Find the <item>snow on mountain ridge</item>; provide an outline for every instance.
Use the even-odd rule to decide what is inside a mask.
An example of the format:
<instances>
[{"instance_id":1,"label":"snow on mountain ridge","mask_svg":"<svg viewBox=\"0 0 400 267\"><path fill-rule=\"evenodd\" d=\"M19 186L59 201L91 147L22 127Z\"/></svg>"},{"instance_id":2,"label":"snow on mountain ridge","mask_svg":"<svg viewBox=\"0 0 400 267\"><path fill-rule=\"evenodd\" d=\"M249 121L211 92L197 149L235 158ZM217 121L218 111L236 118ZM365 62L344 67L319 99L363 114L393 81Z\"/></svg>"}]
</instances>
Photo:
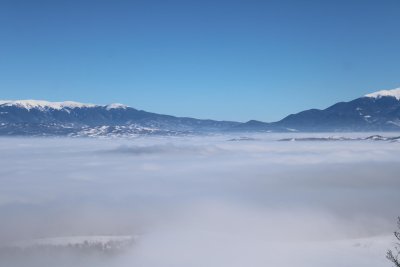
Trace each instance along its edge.
<instances>
[{"instance_id":1,"label":"snow on mountain ridge","mask_svg":"<svg viewBox=\"0 0 400 267\"><path fill-rule=\"evenodd\" d=\"M78 108L84 108L101 107L101 105L97 105L88 103L83 103L71 101L55 102L46 101L42 100L0 100L0 106L15 106L29 110L32 109L46 110L49 109L61 110L65 108L71 109ZM103 106L108 110L113 109L117 109L119 108L126 109L128 106L117 103L107 105Z\"/></svg>"},{"instance_id":2,"label":"snow on mountain ridge","mask_svg":"<svg viewBox=\"0 0 400 267\"><path fill-rule=\"evenodd\" d=\"M123 104L117 103L112 103L114 104L110 104L106 106L107 111L108 110L115 109L125 109L129 107Z\"/></svg>"},{"instance_id":3,"label":"snow on mountain ridge","mask_svg":"<svg viewBox=\"0 0 400 267\"><path fill-rule=\"evenodd\" d=\"M398 100L400 100L400 88L394 88L396 89L386 90L382 90L372 93L365 95L365 97L375 98L379 98L387 96L395 97Z\"/></svg>"},{"instance_id":4,"label":"snow on mountain ridge","mask_svg":"<svg viewBox=\"0 0 400 267\"><path fill-rule=\"evenodd\" d=\"M60 110L64 108L78 108L89 107L93 107L97 106L93 104L88 104L71 101L57 102L52 102L41 100L1 100L0 103L1 106L15 106L23 108L30 110L31 109L38 109L42 110L49 109L53 109Z\"/></svg>"}]
</instances>

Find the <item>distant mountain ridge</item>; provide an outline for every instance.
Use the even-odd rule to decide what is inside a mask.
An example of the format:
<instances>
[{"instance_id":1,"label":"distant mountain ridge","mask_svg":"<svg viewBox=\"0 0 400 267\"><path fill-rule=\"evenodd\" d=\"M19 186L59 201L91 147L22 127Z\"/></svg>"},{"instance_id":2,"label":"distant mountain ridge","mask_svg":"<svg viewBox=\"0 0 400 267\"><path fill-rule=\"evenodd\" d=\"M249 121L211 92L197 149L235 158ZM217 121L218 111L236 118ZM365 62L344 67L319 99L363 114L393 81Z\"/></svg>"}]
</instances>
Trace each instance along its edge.
<instances>
[{"instance_id":1,"label":"distant mountain ridge","mask_svg":"<svg viewBox=\"0 0 400 267\"><path fill-rule=\"evenodd\" d=\"M69 101L63 102L54 102L30 100L20 100L16 101L0 101L0 135L59 135L82 136L120 136L142 134L165 134L172 135L184 133L189 133L212 132L224 130L239 124L238 122L205 120L172 116L153 113L140 110L120 104L101 105L87 104Z\"/></svg>"},{"instance_id":2,"label":"distant mountain ridge","mask_svg":"<svg viewBox=\"0 0 400 267\"><path fill-rule=\"evenodd\" d=\"M304 111L294 115L290 115L276 123L285 126L289 125L301 131L307 130L312 131L314 130L319 131L393 131L400 130L400 87L392 90L383 90L369 94L348 102L339 102L323 110L317 110L313 109L308 111Z\"/></svg>"},{"instance_id":3,"label":"distant mountain ridge","mask_svg":"<svg viewBox=\"0 0 400 267\"><path fill-rule=\"evenodd\" d=\"M356 131L400 131L400 88L391 90L384 90L369 94L348 102L339 102L323 110L315 109L306 110L286 117L279 121L270 123L252 120L245 123L230 121L207 120L158 114L140 110L121 104L100 105L80 103L71 101L59 102L52 102L37 100L0 100L0 135L8 135L55 136L59 135L78 136L131 136L141 134L155 134L170 135L229 132L277 132L300 131L318 132L329 131L333 132Z\"/></svg>"},{"instance_id":4,"label":"distant mountain ridge","mask_svg":"<svg viewBox=\"0 0 400 267\"><path fill-rule=\"evenodd\" d=\"M251 121L235 127L237 128L256 131L257 130L284 131L285 129L289 131L327 132L372 131L400 131L400 87L392 90L383 90L363 96L348 102L339 102L323 110L317 109L306 110L286 117L279 121L271 123L266 123L255 121Z\"/></svg>"}]
</instances>

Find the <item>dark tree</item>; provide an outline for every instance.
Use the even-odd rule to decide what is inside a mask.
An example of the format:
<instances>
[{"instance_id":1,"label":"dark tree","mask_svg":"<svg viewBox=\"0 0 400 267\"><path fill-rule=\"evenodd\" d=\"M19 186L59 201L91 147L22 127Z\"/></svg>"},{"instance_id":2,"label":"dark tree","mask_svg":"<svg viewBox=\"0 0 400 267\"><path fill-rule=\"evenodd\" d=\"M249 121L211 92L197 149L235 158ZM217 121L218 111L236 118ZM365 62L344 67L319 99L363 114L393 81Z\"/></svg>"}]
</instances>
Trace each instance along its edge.
<instances>
[{"instance_id":1,"label":"dark tree","mask_svg":"<svg viewBox=\"0 0 400 267\"><path fill-rule=\"evenodd\" d=\"M396 267L400 267L400 232L399 232L395 230L394 234L397 240L397 241L395 244L395 246L394 251L390 250L388 251L386 256ZM400 231L400 217L398 217L398 227L399 231Z\"/></svg>"}]
</instances>

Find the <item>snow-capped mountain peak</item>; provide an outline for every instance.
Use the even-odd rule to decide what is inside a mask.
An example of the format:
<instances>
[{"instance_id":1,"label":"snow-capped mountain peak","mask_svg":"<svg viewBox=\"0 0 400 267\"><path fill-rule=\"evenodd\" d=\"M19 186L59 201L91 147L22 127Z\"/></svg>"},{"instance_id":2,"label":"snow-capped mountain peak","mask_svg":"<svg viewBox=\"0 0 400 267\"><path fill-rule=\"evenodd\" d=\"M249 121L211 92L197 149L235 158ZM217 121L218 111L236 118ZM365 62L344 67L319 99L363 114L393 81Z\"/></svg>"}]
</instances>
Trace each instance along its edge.
<instances>
[{"instance_id":1,"label":"snow-capped mountain peak","mask_svg":"<svg viewBox=\"0 0 400 267\"><path fill-rule=\"evenodd\" d=\"M123 104L117 103L111 103L113 104L106 105L106 109L108 110L115 109L125 109L129 107Z\"/></svg>"},{"instance_id":2,"label":"snow-capped mountain peak","mask_svg":"<svg viewBox=\"0 0 400 267\"><path fill-rule=\"evenodd\" d=\"M98 106L93 104L81 103L72 101L56 102L52 102L41 100L0 100L0 106L16 106L22 108L29 109L27 110L33 109L37 109L42 110L51 109L60 110L64 108L74 109L75 108L94 107Z\"/></svg>"},{"instance_id":3,"label":"snow-capped mountain peak","mask_svg":"<svg viewBox=\"0 0 400 267\"><path fill-rule=\"evenodd\" d=\"M115 109L125 109L129 107L119 103L115 103L107 105L101 106L103 105L97 105L93 104L76 102L72 101L57 102L53 102L41 100L0 100L0 106L15 106L21 108L29 110L34 109L38 109L42 111L53 109L54 110L70 109L79 108L84 108L103 107L108 110Z\"/></svg>"},{"instance_id":4,"label":"snow-capped mountain peak","mask_svg":"<svg viewBox=\"0 0 400 267\"><path fill-rule=\"evenodd\" d=\"M395 97L398 100L400 100L400 88L395 88L397 89L387 90L383 90L372 93L365 95L365 97L375 98L379 98L387 96Z\"/></svg>"}]
</instances>

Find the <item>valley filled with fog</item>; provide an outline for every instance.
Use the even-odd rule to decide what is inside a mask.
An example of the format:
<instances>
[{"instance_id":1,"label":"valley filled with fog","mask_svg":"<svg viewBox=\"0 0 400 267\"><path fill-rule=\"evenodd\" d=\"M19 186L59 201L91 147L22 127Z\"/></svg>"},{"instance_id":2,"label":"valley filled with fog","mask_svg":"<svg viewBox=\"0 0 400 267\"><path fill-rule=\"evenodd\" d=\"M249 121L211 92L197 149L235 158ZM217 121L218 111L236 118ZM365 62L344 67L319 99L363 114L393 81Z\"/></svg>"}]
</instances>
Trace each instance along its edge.
<instances>
[{"instance_id":1,"label":"valley filled with fog","mask_svg":"<svg viewBox=\"0 0 400 267\"><path fill-rule=\"evenodd\" d=\"M372 266L376 267L391 266L385 258L386 250L393 247L392 233L395 229L400 200L400 143L384 139L368 138L371 134L344 134L337 138L325 138L330 134L285 134L226 135L166 137L159 136L124 139L56 138L0 138L0 267L64 266L157 267L170 266L178 267L205 266L211 267L262 266ZM103 246L94 252L90 249L79 250L80 243L89 246L91 242L105 242L119 248L105 254ZM78 249L62 249L64 245L76 242ZM395 134L384 134L388 136L400 136Z\"/></svg>"}]
</instances>

